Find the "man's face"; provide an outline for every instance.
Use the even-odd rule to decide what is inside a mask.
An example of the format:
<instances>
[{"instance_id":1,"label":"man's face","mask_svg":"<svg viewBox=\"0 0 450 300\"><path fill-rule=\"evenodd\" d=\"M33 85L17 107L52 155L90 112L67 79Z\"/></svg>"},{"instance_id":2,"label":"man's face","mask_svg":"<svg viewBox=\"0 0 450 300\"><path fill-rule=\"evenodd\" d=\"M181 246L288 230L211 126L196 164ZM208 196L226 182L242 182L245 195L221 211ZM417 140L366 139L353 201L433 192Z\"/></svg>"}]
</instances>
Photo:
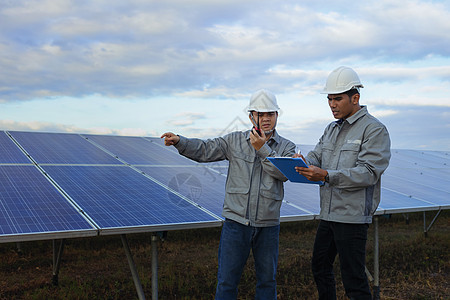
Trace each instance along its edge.
<instances>
[{"instance_id":1,"label":"man's face","mask_svg":"<svg viewBox=\"0 0 450 300\"><path fill-rule=\"evenodd\" d=\"M275 127L278 114L277 112L260 112L252 111L251 113L253 116L255 122L258 122L258 118L259 116L259 128L262 130L266 132L271 130ZM258 126L258 124L253 124L257 126Z\"/></svg>"},{"instance_id":2,"label":"man's face","mask_svg":"<svg viewBox=\"0 0 450 300\"><path fill-rule=\"evenodd\" d=\"M343 93L341 94L329 94L327 98L328 98L328 103L330 107L333 114L334 118L339 119L346 119L355 113L360 109L359 100L359 94L355 94L350 98L347 94Z\"/></svg>"}]
</instances>

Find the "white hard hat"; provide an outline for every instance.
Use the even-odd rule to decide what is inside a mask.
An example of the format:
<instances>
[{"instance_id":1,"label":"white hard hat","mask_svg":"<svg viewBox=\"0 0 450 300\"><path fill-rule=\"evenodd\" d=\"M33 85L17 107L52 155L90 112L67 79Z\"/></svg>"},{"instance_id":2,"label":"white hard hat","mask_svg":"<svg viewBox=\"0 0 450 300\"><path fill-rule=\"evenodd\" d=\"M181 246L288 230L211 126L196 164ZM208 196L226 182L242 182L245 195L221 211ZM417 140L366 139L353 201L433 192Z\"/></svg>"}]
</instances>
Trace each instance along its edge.
<instances>
[{"instance_id":1,"label":"white hard hat","mask_svg":"<svg viewBox=\"0 0 450 300\"><path fill-rule=\"evenodd\" d=\"M264 89L261 89L254 93L251 97L250 102L248 107L248 111L266 112L270 112L277 111L280 109L277 103L277 101L275 95L268 91Z\"/></svg>"},{"instance_id":2,"label":"white hard hat","mask_svg":"<svg viewBox=\"0 0 450 300\"><path fill-rule=\"evenodd\" d=\"M325 94L340 94L355 88L359 91L359 88L363 88L363 87L357 74L354 70L348 67L341 66L330 73L327 80L324 90L320 93Z\"/></svg>"}]
</instances>

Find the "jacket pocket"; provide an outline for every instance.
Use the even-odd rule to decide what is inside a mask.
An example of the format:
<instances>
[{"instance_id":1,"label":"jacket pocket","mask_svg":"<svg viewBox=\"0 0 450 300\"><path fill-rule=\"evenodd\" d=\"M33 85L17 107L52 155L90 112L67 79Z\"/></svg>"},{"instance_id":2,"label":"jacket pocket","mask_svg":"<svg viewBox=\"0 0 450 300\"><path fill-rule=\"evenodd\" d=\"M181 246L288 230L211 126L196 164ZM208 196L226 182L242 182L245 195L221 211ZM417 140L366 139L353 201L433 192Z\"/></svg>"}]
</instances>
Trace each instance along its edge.
<instances>
[{"instance_id":1,"label":"jacket pocket","mask_svg":"<svg viewBox=\"0 0 450 300\"><path fill-rule=\"evenodd\" d=\"M356 164L360 150L360 144L350 143L345 143L341 148L340 152L340 156L338 168L351 168L356 166Z\"/></svg>"},{"instance_id":2,"label":"jacket pocket","mask_svg":"<svg viewBox=\"0 0 450 300\"><path fill-rule=\"evenodd\" d=\"M277 189L277 191L261 190L260 191L260 195L266 198L268 198L277 201L283 200L284 194L284 193L283 189Z\"/></svg>"},{"instance_id":3,"label":"jacket pocket","mask_svg":"<svg viewBox=\"0 0 450 300\"><path fill-rule=\"evenodd\" d=\"M231 193L248 194L250 187L250 178L254 162L255 156L248 155L244 153L233 153L229 161L229 171L226 184L226 192Z\"/></svg>"},{"instance_id":4,"label":"jacket pocket","mask_svg":"<svg viewBox=\"0 0 450 300\"><path fill-rule=\"evenodd\" d=\"M328 143L324 142L322 146L322 156L321 160L322 166L320 166L324 169L328 169L330 168L332 169L335 153L334 154L335 149L335 145L332 143Z\"/></svg>"},{"instance_id":5,"label":"jacket pocket","mask_svg":"<svg viewBox=\"0 0 450 300\"><path fill-rule=\"evenodd\" d=\"M278 222L280 217L280 208L282 204L282 201L278 201L273 198L268 198L263 195L265 194L261 192L259 200L257 218L257 220L263 220L266 222Z\"/></svg>"},{"instance_id":6,"label":"jacket pocket","mask_svg":"<svg viewBox=\"0 0 450 300\"><path fill-rule=\"evenodd\" d=\"M361 188L357 190L339 189L338 194L340 196L333 198L334 205L333 203L332 209L333 213L345 216L361 216L364 214L365 206L365 189Z\"/></svg>"}]
</instances>

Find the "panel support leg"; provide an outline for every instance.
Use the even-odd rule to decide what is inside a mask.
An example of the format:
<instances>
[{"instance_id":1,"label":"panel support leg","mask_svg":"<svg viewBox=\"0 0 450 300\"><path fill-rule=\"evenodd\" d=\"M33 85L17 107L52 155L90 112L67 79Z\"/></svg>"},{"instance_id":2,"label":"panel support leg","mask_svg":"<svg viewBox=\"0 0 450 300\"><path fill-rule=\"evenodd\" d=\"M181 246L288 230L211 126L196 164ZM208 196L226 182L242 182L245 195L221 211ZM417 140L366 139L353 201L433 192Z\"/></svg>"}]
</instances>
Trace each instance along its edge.
<instances>
[{"instance_id":1,"label":"panel support leg","mask_svg":"<svg viewBox=\"0 0 450 300\"><path fill-rule=\"evenodd\" d=\"M151 240L152 254L152 300L157 300L158 298L158 256L157 245L158 237L156 233L153 233L152 236Z\"/></svg>"},{"instance_id":2,"label":"panel support leg","mask_svg":"<svg viewBox=\"0 0 450 300\"><path fill-rule=\"evenodd\" d=\"M409 222L409 213L403 213L404 218L405 216L405 221L408 226Z\"/></svg>"},{"instance_id":3,"label":"panel support leg","mask_svg":"<svg viewBox=\"0 0 450 300\"><path fill-rule=\"evenodd\" d=\"M121 234L121 238L127 258L134 282L138 296L139 300L144 300L145 296L143 290L135 264L132 256L131 253L127 239L125 234Z\"/></svg>"},{"instance_id":4,"label":"panel support leg","mask_svg":"<svg viewBox=\"0 0 450 300\"><path fill-rule=\"evenodd\" d=\"M16 243L17 251L19 254L22 253L22 246L21 242L18 242Z\"/></svg>"},{"instance_id":5,"label":"panel support leg","mask_svg":"<svg viewBox=\"0 0 450 300\"><path fill-rule=\"evenodd\" d=\"M442 211L442 209L439 209L439 210L433 219L428 227L427 228L426 219L426 214L425 210L423 213L424 223L424 234L426 238L428 233L428 232L434 224L437 219Z\"/></svg>"},{"instance_id":6,"label":"panel support leg","mask_svg":"<svg viewBox=\"0 0 450 300\"><path fill-rule=\"evenodd\" d=\"M52 281L53 285L57 286L59 282L58 281L59 270L60 270L61 259L63 252L65 241L65 239L61 239L58 251L56 250L57 246L56 244L56 240L52 240L53 248L53 268Z\"/></svg>"},{"instance_id":7,"label":"panel support leg","mask_svg":"<svg viewBox=\"0 0 450 300\"><path fill-rule=\"evenodd\" d=\"M375 216L374 219L374 274L373 295L373 299L375 300L379 300L380 298L380 291L379 270L379 242L378 221L378 217Z\"/></svg>"}]
</instances>

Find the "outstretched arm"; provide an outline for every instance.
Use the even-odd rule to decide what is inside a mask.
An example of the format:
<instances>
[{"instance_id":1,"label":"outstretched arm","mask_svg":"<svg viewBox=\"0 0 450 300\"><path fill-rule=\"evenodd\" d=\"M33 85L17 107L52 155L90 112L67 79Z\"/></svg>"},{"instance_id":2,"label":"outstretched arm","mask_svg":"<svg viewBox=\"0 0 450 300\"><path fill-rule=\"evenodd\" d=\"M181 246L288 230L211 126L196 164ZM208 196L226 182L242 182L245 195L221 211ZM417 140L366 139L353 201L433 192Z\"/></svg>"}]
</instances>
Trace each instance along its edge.
<instances>
[{"instance_id":1,"label":"outstretched arm","mask_svg":"<svg viewBox=\"0 0 450 300\"><path fill-rule=\"evenodd\" d=\"M166 146L173 146L177 149L180 154L193 160L199 162L210 162L222 160L226 159L226 141L221 137L212 139L204 140L199 139L195 138L187 138L180 135L177 135L171 132L167 132L162 134L161 138L164 138L164 142Z\"/></svg>"}]
</instances>

